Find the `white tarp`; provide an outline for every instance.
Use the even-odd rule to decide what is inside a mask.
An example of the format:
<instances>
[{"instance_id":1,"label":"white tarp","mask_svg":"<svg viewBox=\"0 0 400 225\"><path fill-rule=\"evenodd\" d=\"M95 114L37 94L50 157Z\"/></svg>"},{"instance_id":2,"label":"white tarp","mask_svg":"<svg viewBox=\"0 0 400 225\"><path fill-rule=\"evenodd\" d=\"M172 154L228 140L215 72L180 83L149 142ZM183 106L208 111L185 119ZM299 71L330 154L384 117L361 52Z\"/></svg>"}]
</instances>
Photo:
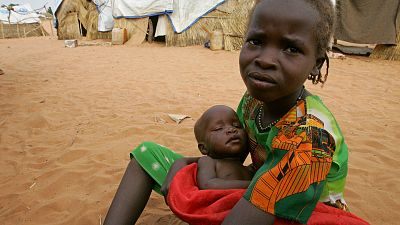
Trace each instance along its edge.
<instances>
[{"instance_id":1,"label":"white tarp","mask_svg":"<svg viewBox=\"0 0 400 225\"><path fill-rule=\"evenodd\" d=\"M173 9L173 0L112 0L113 2L112 9L113 7L113 18L139 18L143 17L159 15L169 13L171 13Z\"/></svg>"},{"instance_id":2,"label":"white tarp","mask_svg":"<svg viewBox=\"0 0 400 225\"><path fill-rule=\"evenodd\" d=\"M224 0L174 0L173 9L173 13L168 15L171 21L173 28L175 32L180 33L184 31L194 24L198 20L203 16L207 14L224 2Z\"/></svg>"},{"instance_id":3,"label":"white tarp","mask_svg":"<svg viewBox=\"0 0 400 225\"><path fill-rule=\"evenodd\" d=\"M184 31L194 24L199 18L213 10L219 5L225 1L223 0L113 0L113 14L114 18L137 18L156 15L167 14L171 22L175 32L180 33ZM156 32L157 36L160 33ZM161 28L157 28L159 31Z\"/></svg>"},{"instance_id":4,"label":"white tarp","mask_svg":"<svg viewBox=\"0 0 400 225\"><path fill-rule=\"evenodd\" d=\"M93 1L96 5L97 9L99 13L98 22L98 31L102 31L103 32L112 30L114 25L114 22L112 14L112 0L93 0Z\"/></svg>"},{"instance_id":5,"label":"white tarp","mask_svg":"<svg viewBox=\"0 0 400 225\"><path fill-rule=\"evenodd\" d=\"M9 12L6 8L0 8L0 21L3 23L8 24L9 22L12 24L35 23L40 23L40 19L38 14L34 11L30 5L31 4L22 4L24 5L14 6L14 10L10 11L11 12L10 17L10 22L9 19L8 20Z\"/></svg>"},{"instance_id":6,"label":"white tarp","mask_svg":"<svg viewBox=\"0 0 400 225\"><path fill-rule=\"evenodd\" d=\"M222 4L225 0L94 0L93 2L95 3L100 14L98 28L99 31L111 31L114 23L111 17L118 18L139 18L151 16L167 14L170 21L175 32L180 33L187 29L203 16L215 9L218 5ZM158 27L157 30L156 35L162 35L165 31L165 27ZM55 0L55 7L55 13L63 0Z\"/></svg>"},{"instance_id":7,"label":"white tarp","mask_svg":"<svg viewBox=\"0 0 400 225\"><path fill-rule=\"evenodd\" d=\"M53 10L54 15L55 15L57 11L63 0L54 0L54 4L55 8Z\"/></svg>"},{"instance_id":8,"label":"white tarp","mask_svg":"<svg viewBox=\"0 0 400 225\"><path fill-rule=\"evenodd\" d=\"M156 37L161 36L165 36L167 31L167 26L169 22L167 16L165 15L161 15L157 17L159 18L158 19L155 34L154 36Z\"/></svg>"}]
</instances>

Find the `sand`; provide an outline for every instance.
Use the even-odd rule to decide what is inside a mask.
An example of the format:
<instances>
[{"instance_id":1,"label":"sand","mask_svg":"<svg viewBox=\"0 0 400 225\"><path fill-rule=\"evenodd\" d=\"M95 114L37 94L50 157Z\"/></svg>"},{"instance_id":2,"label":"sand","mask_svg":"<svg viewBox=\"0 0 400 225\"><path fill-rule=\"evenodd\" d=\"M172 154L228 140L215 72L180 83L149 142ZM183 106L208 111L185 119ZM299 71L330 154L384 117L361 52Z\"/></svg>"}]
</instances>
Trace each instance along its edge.
<instances>
[{"instance_id":1,"label":"sand","mask_svg":"<svg viewBox=\"0 0 400 225\"><path fill-rule=\"evenodd\" d=\"M137 46L90 46L64 49L64 44L53 37L23 39L0 40L0 67L4 72L0 79L0 224L8 225L31 224L100 224L104 218L128 162L130 150L142 142L148 140L167 146L185 155L198 155L192 129L195 121L204 110L213 104L225 104L235 108L245 90L238 69L238 52L212 51L199 46L182 48L166 47L156 43ZM323 88L306 83L308 89L321 97L337 118L349 147L349 172L346 193L346 199L353 213L374 224L396 224L400 215L400 172L398 151L400 144L400 63L347 56L344 60L332 59L328 82ZM180 224L165 205L163 198L154 193L137 224ZM184 114L191 116L178 124L168 118L167 113Z\"/></svg>"}]
</instances>

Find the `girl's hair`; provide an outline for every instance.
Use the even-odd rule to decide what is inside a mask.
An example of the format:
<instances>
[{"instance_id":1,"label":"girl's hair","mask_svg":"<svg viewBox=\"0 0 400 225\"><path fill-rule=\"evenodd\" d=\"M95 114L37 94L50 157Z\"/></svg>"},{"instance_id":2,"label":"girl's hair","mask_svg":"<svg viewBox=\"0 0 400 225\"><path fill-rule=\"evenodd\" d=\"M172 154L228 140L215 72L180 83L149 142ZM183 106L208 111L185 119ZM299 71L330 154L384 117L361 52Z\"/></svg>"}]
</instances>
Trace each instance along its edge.
<instances>
[{"instance_id":1,"label":"girl's hair","mask_svg":"<svg viewBox=\"0 0 400 225\"><path fill-rule=\"evenodd\" d=\"M313 33L316 41L316 53L318 57L324 57L324 61L326 61L326 72L323 77L319 69L319 75L309 75L308 79L312 81L313 84L323 83L327 80L329 64L329 59L326 53L329 49L329 45L331 40L333 36L334 27L335 23L335 11L334 6L331 0L302 0L307 3L314 9L318 12L320 18ZM255 8L262 0L256 0L253 8L249 15L251 20ZM250 19L248 23L250 23ZM299 1L295 0L293 1Z\"/></svg>"},{"instance_id":2,"label":"girl's hair","mask_svg":"<svg viewBox=\"0 0 400 225\"><path fill-rule=\"evenodd\" d=\"M306 2L312 7L319 13L320 19L317 24L314 33L315 39L317 42L317 57L323 56L326 63L326 72L323 78L319 67L319 75L309 75L308 79L312 81L313 84L321 83L322 85L326 82L329 72L329 58L326 53L329 49L329 45L332 38L335 24L335 10L333 4L331 0L303 0Z\"/></svg>"}]
</instances>

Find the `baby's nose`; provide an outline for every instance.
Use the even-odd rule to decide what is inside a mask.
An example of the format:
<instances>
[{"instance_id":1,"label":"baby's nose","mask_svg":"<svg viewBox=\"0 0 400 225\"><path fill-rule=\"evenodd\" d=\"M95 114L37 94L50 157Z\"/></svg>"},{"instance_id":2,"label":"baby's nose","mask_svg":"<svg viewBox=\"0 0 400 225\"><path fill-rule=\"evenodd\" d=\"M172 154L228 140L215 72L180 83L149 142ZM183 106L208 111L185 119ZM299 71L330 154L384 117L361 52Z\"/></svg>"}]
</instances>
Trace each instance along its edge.
<instances>
[{"instance_id":1,"label":"baby's nose","mask_svg":"<svg viewBox=\"0 0 400 225\"><path fill-rule=\"evenodd\" d=\"M227 133L237 133L237 128L233 126L231 126L227 128Z\"/></svg>"}]
</instances>

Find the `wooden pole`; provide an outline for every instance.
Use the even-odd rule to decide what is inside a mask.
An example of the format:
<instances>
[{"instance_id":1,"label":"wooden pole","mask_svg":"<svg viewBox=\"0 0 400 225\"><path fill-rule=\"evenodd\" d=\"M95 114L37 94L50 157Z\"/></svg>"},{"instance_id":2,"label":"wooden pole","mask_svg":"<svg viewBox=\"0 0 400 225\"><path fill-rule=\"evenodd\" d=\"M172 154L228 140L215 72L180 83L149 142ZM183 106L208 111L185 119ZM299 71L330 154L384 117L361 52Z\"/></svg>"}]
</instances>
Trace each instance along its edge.
<instances>
[{"instance_id":1,"label":"wooden pole","mask_svg":"<svg viewBox=\"0 0 400 225\"><path fill-rule=\"evenodd\" d=\"M42 26L40 22L38 25L41 31L42 35L42 36L46 36L44 30L43 26Z\"/></svg>"},{"instance_id":2,"label":"wooden pole","mask_svg":"<svg viewBox=\"0 0 400 225\"><path fill-rule=\"evenodd\" d=\"M51 32L51 36L54 36L53 29L53 21L52 23L53 19L52 17L49 21L50 23Z\"/></svg>"},{"instance_id":3,"label":"wooden pole","mask_svg":"<svg viewBox=\"0 0 400 225\"><path fill-rule=\"evenodd\" d=\"M79 29L80 33L81 38L82 36L82 30L81 26L81 22L78 18Z\"/></svg>"},{"instance_id":4,"label":"wooden pole","mask_svg":"<svg viewBox=\"0 0 400 225\"><path fill-rule=\"evenodd\" d=\"M16 23L17 27L18 38L20 38L20 34L19 25L18 26L19 23L18 22Z\"/></svg>"},{"instance_id":5,"label":"wooden pole","mask_svg":"<svg viewBox=\"0 0 400 225\"><path fill-rule=\"evenodd\" d=\"M2 36L3 40L5 38L4 31L4 26L2 22L1 21L1 26Z\"/></svg>"}]
</instances>

